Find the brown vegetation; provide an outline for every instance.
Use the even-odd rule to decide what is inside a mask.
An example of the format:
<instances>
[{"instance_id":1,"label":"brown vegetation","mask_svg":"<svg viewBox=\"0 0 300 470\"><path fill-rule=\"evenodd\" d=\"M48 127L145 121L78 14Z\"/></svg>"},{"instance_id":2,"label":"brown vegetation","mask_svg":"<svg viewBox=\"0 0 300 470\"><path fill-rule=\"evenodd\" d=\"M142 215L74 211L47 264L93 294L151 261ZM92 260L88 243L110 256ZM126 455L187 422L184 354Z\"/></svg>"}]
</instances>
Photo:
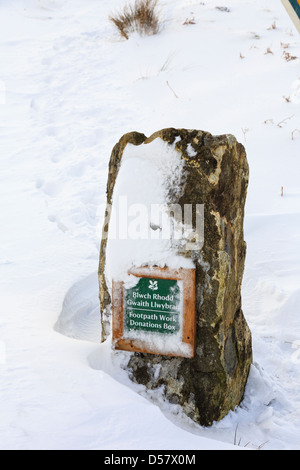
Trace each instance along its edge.
<instances>
[{"instance_id":1,"label":"brown vegetation","mask_svg":"<svg viewBox=\"0 0 300 470\"><path fill-rule=\"evenodd\" d=\"M150 35L157 34L160 28L160 24L158 14L156 10L157 4L157 0L135 0L134 4L126 5L122 11L108 18L112 21L118 29L122 37L129 39L130 33L137 32L142 35Z\"/></svg>"}]
</instances>

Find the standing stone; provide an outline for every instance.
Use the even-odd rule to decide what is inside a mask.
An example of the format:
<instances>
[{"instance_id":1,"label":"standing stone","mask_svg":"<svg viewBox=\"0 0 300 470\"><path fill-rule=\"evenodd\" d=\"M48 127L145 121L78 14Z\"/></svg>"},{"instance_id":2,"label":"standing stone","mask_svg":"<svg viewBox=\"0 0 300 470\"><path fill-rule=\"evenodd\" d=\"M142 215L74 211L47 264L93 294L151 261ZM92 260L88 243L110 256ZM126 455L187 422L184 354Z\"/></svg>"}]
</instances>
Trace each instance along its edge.
<instances>
[{"instance_id":1,"label":"standing stone","mask_svg":"<svg viewBox=\"0 0 300 470\"><path fill-rule=\"evenodd\" d=\"M202 249L180 252L181 256L189 257L193 260L196 270L196 355L193 359L137 353L128 353L128 363L127 368L133 381L153 390L163 386L165 397L170 403L178 404L191 419L200 424L206 426L221 419L242 402L252 359L251 334L243 314L241 304L241 288L246 252L243 229L244 211L248 183L249 171L244 147L231 135L213 136L205 131L168 128L157 132L149 138L135 132L124 135L113 150L110 162L107 190L107 203L111 204L116 180L120 167L124 150L128 144L139 145L150 145L156 139L161 139L177 150L184 161L184 175L181 191L169 190L168 203L180 204L183 209L185 204L204 204L204 243ZM102 342L107 339L111 331L111 287L108 283L106 275L106 257L107 237L103 237L101 245L99 273L100 295L102 322ZM107 216L103 230L103 234L107 232L109 221Z\"/></svg>"}]
</instances>

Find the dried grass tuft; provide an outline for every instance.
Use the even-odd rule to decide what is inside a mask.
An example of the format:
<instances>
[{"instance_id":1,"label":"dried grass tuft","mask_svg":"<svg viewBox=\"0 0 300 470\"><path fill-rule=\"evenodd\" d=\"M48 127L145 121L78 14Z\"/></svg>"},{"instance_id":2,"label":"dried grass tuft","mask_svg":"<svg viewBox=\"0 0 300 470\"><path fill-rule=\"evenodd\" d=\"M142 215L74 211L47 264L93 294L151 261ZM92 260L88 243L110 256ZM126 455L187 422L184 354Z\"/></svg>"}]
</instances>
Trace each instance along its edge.
<instances>
[{"instance_id":1,"label":"dried grass tuft","mask_svg":"<svg viewBox=\"0 0 300 470\"><path fill-rule=\"evenodd\" d=\"M109 17L110 21L117 27L122 37L129 39L130 33L137 32L142 35L150 35L157 34L160 29L160 23L158 14L156 10L157 4L157 0L135 0L135 3L130 5L125 5L123 11Z\"/></svg>"}]
</instances>

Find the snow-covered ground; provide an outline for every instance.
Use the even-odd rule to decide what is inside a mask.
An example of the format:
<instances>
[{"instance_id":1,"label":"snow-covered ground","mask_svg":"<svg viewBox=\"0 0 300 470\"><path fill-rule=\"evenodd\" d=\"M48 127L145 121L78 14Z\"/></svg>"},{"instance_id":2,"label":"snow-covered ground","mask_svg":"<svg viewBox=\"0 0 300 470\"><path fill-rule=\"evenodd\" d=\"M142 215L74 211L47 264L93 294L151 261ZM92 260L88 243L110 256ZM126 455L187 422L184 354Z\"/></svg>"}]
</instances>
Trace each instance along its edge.
<instances>
[{"instance_id":1,"label":"snow-covered ground","mask_svg":"<svg viewBox=\"0 0 300 470\"><path fill-rule=\"evenodd\" d=\"M125 3L120 0L0 0L0 185L1 189L0 276L1 302L0 340L0 449L210 449L259 449L300 449L300 107L300 37L279 0L160 0L160 13L164 26L159 35L148 37L134 35L127 41L121 40L108 18L110 13ZM105 198L107 166L112 148L123 133L134 130L148 134L165 127L198 128L215 134L232 133L246 146L251 176L246 210L245 233L248 249L243 289L243 309L253 335L254 360L244 400L240 407L210 428L203 428L191 422L175 407L164 403L159 395L146 397L142 387L131 384L120 366L124 352L113 359L109 343L99 345L100 329L97 278L99 248Z\"/></svg>"}]
</instances>

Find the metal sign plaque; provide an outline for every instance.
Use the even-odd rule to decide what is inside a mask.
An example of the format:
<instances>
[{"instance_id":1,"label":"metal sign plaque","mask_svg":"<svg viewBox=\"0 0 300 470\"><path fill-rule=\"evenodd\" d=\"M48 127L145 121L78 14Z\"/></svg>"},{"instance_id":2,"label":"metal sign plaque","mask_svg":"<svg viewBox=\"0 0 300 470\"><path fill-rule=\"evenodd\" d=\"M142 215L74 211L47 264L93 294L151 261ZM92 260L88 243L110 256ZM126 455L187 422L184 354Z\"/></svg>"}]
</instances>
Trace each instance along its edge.
<instances>
[{"instance_id":1,"label":"metal sign plaque","mask_svg":"<svg viewBox=\"0 0 300 470\"><path fill-rule=\"evenodd\" d=\"M180 315L182 314L180 281L166 279L140 278L136 286L125 291L125 327L128 333L132 330L137 331L153 332L161 334L170 334L178 332L180 328Z\"/></svg>"},{"instance_id":2,"label":"metal sign plaque","mask_svg":"<svg viewBox=\"0 0 300 470\"><path fill-rule=\"evenodd\" d=\"M282 0L282 2L290 16L298 31L300 34L300 0Z\"/></svg>"},{"instance_id":3,"label":"metal sign plaque","mask_svg":"<svg viewBox=\"0 0 300 470\"><path fill-rule=\"evenodd\" d=\"M195 269L189 269L169 270L168 268L148 267L130 270L130 282L126 285L122 282L113 282L112 298L113 302L113 344L116 349L139 352L185 357L194 357L195 350Z\"/></svg>"}]
</instances>

